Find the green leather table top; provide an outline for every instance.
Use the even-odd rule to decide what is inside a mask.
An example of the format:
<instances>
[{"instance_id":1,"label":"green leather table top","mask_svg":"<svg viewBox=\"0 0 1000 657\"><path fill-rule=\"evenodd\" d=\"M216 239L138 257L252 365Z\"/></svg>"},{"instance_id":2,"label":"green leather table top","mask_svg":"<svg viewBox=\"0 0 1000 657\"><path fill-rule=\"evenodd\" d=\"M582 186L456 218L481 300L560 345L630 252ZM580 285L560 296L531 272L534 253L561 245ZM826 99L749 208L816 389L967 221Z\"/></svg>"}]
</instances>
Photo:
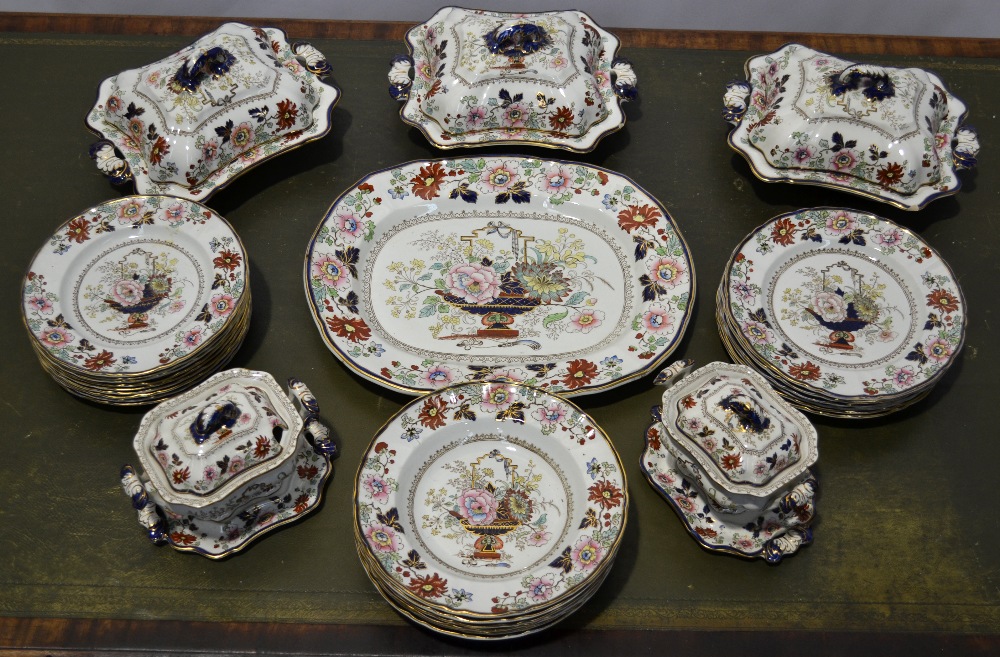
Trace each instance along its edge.
<instances>
[{"instance_id":1,"label":"green leather table top","mask_svg":"<svg viewBox=\"0 0 1000 657\"><path fill-rule=\"evenodd\" d=\"M964 189L914 214L825 188L759 182L728 144L720 111L724 83L742 76L746 52L635 49L626 53L638 73L641 101L626 105L627 125L584 156L527 147L517 152L594 163L634 178L664 204L689 242L699 289L691 322L676 355L703 363L727 359L714 322L714 292L732 248L756 226L775 215L807 206L840 205L874 212L918 231L953 266L967 297L969 323L965 352L924 402L886 418L860 421L814 419L820 435L816 542L776 567L708 553L691 539L666 503L646 484L638 463L650 409L660 399L648 376L603 394L575 398L608 432L626 464L632 503L626 536L607 583L563 628L810 629L833 631L996 633L1000 628L999 406L1000 362L994 326L999 328L1000 152L1000 61L883 57L879 62L930 67L970 106L970 123L979 129L982 150L977 169L962 174ZM367 173L410 160L446 156L398 119L398 105L386 94L388 61L402 43L316 40L313 44L328 56L343 97L333 113L332 134L251 170L207 202L235 226L250 255L254 307L249 336L232 364L300 378L310 386L343 449L321 510L222 562L148 544L118 483L118 468L133 459L131 440L143 412L85 404L62 390L40 369L17 311L22 277L33 254L61 223L95 203L120 195L97 170L86 152L93 138L82 122L104 77L159 59L191 41L183 38L0 34L4 98L0 130L4 245L0 320L4 358L0 412L4 428L0 461L0 616L402 625L404 621L378 596L357 559L351 530L353 477L368 440L409 397L381 389L351 373L326 349L312 321L302 286L302 266L308 240L333 199ZM482 147L453 155L503 152Z\"/></svg>"}]
</instances>

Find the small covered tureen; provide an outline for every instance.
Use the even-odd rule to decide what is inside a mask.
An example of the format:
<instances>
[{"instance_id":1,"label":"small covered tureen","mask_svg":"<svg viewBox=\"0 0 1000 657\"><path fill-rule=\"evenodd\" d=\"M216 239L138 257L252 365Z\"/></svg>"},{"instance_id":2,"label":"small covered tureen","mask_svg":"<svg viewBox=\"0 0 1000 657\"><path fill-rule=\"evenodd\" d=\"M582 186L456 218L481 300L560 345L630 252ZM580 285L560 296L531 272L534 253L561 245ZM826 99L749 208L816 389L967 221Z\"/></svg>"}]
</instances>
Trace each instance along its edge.
<instances>
[{"instance_id":1,"label":"small covered tureen","mask_svg":"<svg viewBox=\"0 0 1000 657\"><path fill-rule=\"evenodd\" d=\"M340 90L319 80L332 70L322 54L306 43L288 44L282 31L275 28L255 28L237 23L227 23L176 53L142 68L125 71L103 81L94 107L87 116L87 126L102 138L90 148L98 167L117 184L133 180L139 194L165 194L201 201L240 173L266 159L329 133L331 112Z\"/></svg>"},{"instance_id":2,"label":"small covered tureen","mask_svg":"<svg viewBox=\"0 0 1000 657\"><path fill-rule=\"evenodd\" d=\"M760 375L745 366L715 362L684 376L691 367L690 360L670 366L657 377L656 384L668 385L649 431L642 464L651 484L666 496L704 547L764 558L775 563L811 540L810 526L814 513L815 480L808 469L817 459L817 433L809 420L781 399Z\"/></svg>"},{"instance_id":3,"label":"small covered tureen","mask_svg":"<svg viewBox=\"0 0 1000 657\"><path fill-rule=\"evenodd\" d=\"M614 57L620 43L616 37L594 24L591 18L580 11L556 11L518 14L445 7L424 23L411 29L406 38L411 54L395 57L389 73L390 95L405 103L401 111L402 120L421 129L432 143L441 148L519 142L583 152L593 149L600 138L623 127L625 118L618 102L636 98L636 78L629 62Z\"/></svg>"},{"instance_id":4,"label":"small covered tureen","mask_svg":"<svg viewBox=\"0 0 1000 657\"><path fill-rule=\"evenodd\" d=\"M317 400L299 380L290 379L287 396L269 373L235 368L215 375L193 390L159 404L144 417L133 442L140 466L138 471L130 465L123 466L120 479L152 541L218 558L234 553L265 531L296 519L318 505L336 450L326 427L319 422Z\"/></svg>"},{"instance_id":5,"label":"small covered tureen","mask_svg":"<svg viewBox=\"0 0 1000 657\"><path fill-rule=\"evenodd\" d=\"M975 130L963 125L967 106L946 89L935 74L918 68L897 68L855 63L793 43L773 53L751 58L746 65L746 80L729 84L725 95L723 116L735 126L728 143L748 160L755 175L766 181L802 182L829 186L884 201L906 210L918 210L936 198L957 192L961 183L956 171L974 166L979 147Z\"/></svg>"}]
</instances>

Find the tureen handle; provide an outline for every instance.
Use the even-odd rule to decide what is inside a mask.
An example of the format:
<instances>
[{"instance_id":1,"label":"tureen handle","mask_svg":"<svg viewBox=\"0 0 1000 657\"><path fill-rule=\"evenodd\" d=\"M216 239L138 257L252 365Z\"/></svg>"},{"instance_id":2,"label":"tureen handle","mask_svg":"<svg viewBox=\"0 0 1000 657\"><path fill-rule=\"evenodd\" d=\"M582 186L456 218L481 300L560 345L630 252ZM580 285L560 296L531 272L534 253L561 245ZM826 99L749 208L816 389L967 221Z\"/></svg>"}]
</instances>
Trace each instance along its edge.
<instances>
[{"instance_id":1,"label":"tureen handle","mask_svg":"<svg viewBox=\"0 0 1000 657\"><path fill-rule=\"evenodd\" d=\"M965 126L957 132L955 141L956 143L953 154L953 158L956 169L969 169L975 166L977 162L977 157L980 147L976 130L970 126Z\"/></svg>"},{"instance_id":2,"label":"tureen handle","mask_svg":"<svg viewBox=\"0 0 1000 657\"><path fill-rule=\"evenodd\" d=\"M675 383L692 369L694 363L694 359L684 359L675 362L663 369L655 378L653 384L668 387Z\"/></svg>"},{"instance_id":3,"label":"tureen handle","mask_svg":"<svg viewBox=\"0 0 1000 657\"><path fill-rule=\"evenodd\" d=\"M324 55L317 49L307 42L296 42L291 47L292 51L296 56L304 65L307 70L319 77L327 77L332 71L332 67Z\"/></svg>"},{"instance_id":4,"label":"tureen handle","mask_svg":"<svg viewBox=\"0 0 1000 657\"><path fill-rule=\"evenodd\" d=\"M388 73L389 85L389 94L393 99L401 102L408 100L410 90L413 84L412 69L414 65L414 61L412 57L408 55L395 55L390 62L390 69Z\"/></svg>"},{"instance_id":5,"label":"tureen handle","mask_svg":"<svg viewBox=\"0 0 1000 657\"><path fill-rule=\"evenodd\" d=\"M748 107L748 100L752 89L750 84L745 81L735 81L729 83L726 87L726 91L724 95L724 100L723 119L736 127L740 122Z\"/></svg>"},{"instance_id":6,"label":"tureen handle","mask_svg":"<svg viewBox=\"0 0 1000 657\"><path fill-rule=\"evenodd\" d=\"M866 64L854 64L846 68L840 73L832 73L829 77L830 90L836 96L840 96L849 91L861 90L862 95L871 100L879 101L891 98L895 95L895 89L887 70L881 66Z\"/></svg>"},{"instance_id":7,"label":"tureen handle","mask_svg":"<svg viewBox=\"0 0 1000 657\"><path fill-rule=\"evenodd\" d=\"M616 94L621 101L632 101L636 100L638 96L637 83L637 77L633 69L631 62L623 58L617 58L613 60L611 70L614 76L614 89Z\"/></svg>"},{"instance_id":8,"label":"tureen handle","mask_svg":"<svg viewBox=\"0 0 1000 657\"><path fill-rule=\"evenodd\" d=\"M99 170L103 173L117 186L133 180L133 176L128 163L124 160L111 142L107 140L101 140L91 145L89 152Z\"/></svg>"},{"instance_id":9,"label":"tureen handle","mask_svg":"<svg viewBox=\"0 0 1000 657\"><path fill-rule=\"evenodd\" d=\"M139 524L145 528L149 539L155 544L161 544L166 541L165 522L160 516L154 503L150 500L146 490L132 465L125 464L120 471L120 480L123 492L130 498L133 508L137 511Z\"/></svg>"},{"instance_id":10,"label":"tureen handle","mask_svg":"<svg viewBox=\"0 0 1000 657\"><path fill-rule=\"evenodd\" d=\"M331 437L329 428L318 420L320 411L317 399L303 382L292 376L288 381L288 391L305 423L305 431L315 450L328 458L335 458L338 454L338 447Z\"/></svg>"},{"instance_id":11,"label":"tureen handle","mask_svg":"<svg viewBox=\"0 0 1000 657\"><path fill-rule=\"evenodd\" d=\"M813 513L813 502L817 487L815 478L811 476L795 486L778 501L778 510L782 513L783 523L787 528L787 532L768 541L764 547L765 559L770 563L779 563L784 557L796 552L799 548L812 542L812 532L810 528L800 526L807 523L811 520Z\"/></svg>"}]
</instances>

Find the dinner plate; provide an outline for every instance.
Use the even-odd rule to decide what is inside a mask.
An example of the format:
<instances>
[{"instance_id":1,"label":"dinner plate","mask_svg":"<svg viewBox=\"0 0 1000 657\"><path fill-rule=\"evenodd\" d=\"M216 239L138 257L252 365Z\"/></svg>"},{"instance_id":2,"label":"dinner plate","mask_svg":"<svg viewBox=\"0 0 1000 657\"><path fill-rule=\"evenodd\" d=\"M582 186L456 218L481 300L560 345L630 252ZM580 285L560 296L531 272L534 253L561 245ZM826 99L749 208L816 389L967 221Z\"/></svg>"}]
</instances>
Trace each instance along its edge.
<instances>
[{"instance_id":1,"label":"dinner plate","mask_svg":"<svg viewBox=\"0 0 1000 657\"><path fill-rule=\"evenodd\" d=\"M877 404L917 394L923 388L934 384L955 360L964 342L966 319L965 301L951 269L926 242L906 229L881 217L843 208L816 208L779 215L756 229L736 249L729 264L724 295L731 337L756 361L795 388L811 390L825 399Z\"/></svg>"},{"instance_id":2,"label":"dinner plate","mask_svg":"<svg viewBox=\"0 0 1000 657\"><path fill-rule=\"evenodd\" d=\"M133 196L102 203L82 213L62 225L35 256L24 279L21 309L26 325L38 348L64 368L90 377L105 375L143 376L190 361L214 344L215 337L224 335L246 288L247 263L245 250L238 236L221 216L197 203L173 197Z\"/></svg>"},{"instance_id":3,"label":"dinner plate","mask_svg":"<svg viewBox=\"0 0 1000 657\"><path fill-rule=\"evenodd\" d=\"M653 370L676 348L689 319L696 284L689 248L665 208L638 185L620 174L576 162L504 156L411 162L368 175L336 199L312 237L305 259L305 289L318 328L328 347L349 369L383 386L413 394L436 390L451 383L499 379L517 381L566 395L590 393L611 388Z\"/></svg>"},{"instance_id":4,"label":"dinner plate","mask_svg":"<svg viewBox=\"0 0 1000 657\"><path fill-rule=\"evenodd\" d=\"M356 530L364 542L363 560L376 562L395 592L411 604L459 614L468 618L526 614L536 607L546 608L568 598L604 570L603 563L615 554L627 519L628 495L624 469L612 443L590 418L566 400L539 389L508 382L462 383L410 402L373 438L359 468L355 485Z\"/></svg>"}]
</instances>

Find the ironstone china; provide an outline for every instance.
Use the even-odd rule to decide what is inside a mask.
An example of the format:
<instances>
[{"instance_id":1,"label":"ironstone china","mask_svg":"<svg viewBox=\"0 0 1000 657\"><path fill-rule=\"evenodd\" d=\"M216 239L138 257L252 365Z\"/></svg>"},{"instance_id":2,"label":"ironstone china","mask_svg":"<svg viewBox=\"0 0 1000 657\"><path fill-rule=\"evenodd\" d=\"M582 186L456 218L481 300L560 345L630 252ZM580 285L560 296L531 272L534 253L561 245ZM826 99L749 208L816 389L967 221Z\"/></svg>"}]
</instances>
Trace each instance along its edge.
<instances>
[{"instance_id":1,"label":"ironstone china","mask_svg":"<svg viewBox=\"0 0 1000 657\"><path fill-rule=\"evenodd\" d=\"M842 208L815 208L779 215L753 231L733 252L717 293L717 319L723 343L733 359L759 370L782 395L805 411L837 417L870 417L897 411L923 398L956 360L965 340L966 304L955 275L940 255L918 236L883 217Z\"/></svg>"},{"instance_id":2,"label":"ironstone china","mask_svg":"<svg viewBox=\"0 0 1000 657\"><path fill-rule=\"evenodd\" d=\"M446 6L424 23L409 30L405 38L411 54L394 57L389 72L389 91L393 98L404 103L400 113L403 121L420 129L432 144L442 149L464 146L524 144L584 152L592 150L601 138L623 127L626 120L619 103L637 98L636 77L629 62L615 57L620 41L594 23L590 17L581 11L554 11L531 13L505 13Z\"/></svg>"},{"instance_id":3,"label":"ironstone china","mask_svg":"<svg viewBox=\"0 0 1000 657\"><path fill-rule=\"evenodd\" d=\"M317 507L325 484L332 471L331 459L337 452L328 430L319 420L319 405L302 381L289 379L287 395L269 373L234 368L211 377L192 390L161 403L145 415L132 442L141 468L125 465L121 472L121 483L151 541L216 559L232 555L266 532L297 519Z\"/></svg>"},{"instance_id":4,"label":"ironstone china","mask_svg":"<svg viewBox=\"0 0 1000 657\"><path fill-rule=\"evenodd\" d=\"M730 146L747 159L754 174L764 181L821 184L872 198L908 210L918 210L934 199L956 193L962 183L956 172L974 166L980 146L974 129L963 125L967 106L944 88L943 82L934 74L918 68L897 68L855 63L793 43L770 54L750 58L746 65L746 81L729 83L725 96L723 117L735 126L729 137Z\"/></svg>"},{"instance_id":5,"label":"ironstone china","mask_svg":"<svg viewBox=\"0 0 1000 657\"><path fill-rule=\"evenodd\" d=\"M87 126L101 138L90 150L99 169L117 184L134 181L138 194L168 194L193 200L204 200L235 177L263 161L327 134L331 127L331 112L340 95L338 88L319 81L332 70L323 55L307 43L288 44L282 31L275 28L255 28L238 23L226 23L178 52L142 68L124 71L102 82L96 103L87 116Z\"/></svg>"},{"instance_id":6,"label":"ironstone china","mask_svg":"<svg viewBox=\"0 0 1000 657\"><path fill-rule=\"evenodd\" d=\"M97 403L132 405L156 403L192 386L228 362L240 346L248 330L251 307L246 252L238 236L221 216L194 201L164 196L131 196L102 203L65 222L36 254L23 281L21 311L34 350L46 372L71 393Z\"/></svg>"},{"instance_id":7,"label":"ironstone china","mask_svg":"<svg viewBox=\"0 0 1000 657\"><path fill-rule=\"evenodd\" d=\"M355 535L362 563L381 594L402 614L435 631L473 638L507 638L542 629L562 620L590 598L610 569L622 538L628 510L628 495L624 469L611 441L587 415L558 395L510 381L460 383L411 401L376 434L363 457L355 483Z\"/></svg>"},{"instance_id":8,"label":"ironstone china","mask_svg":"<svg viewBox=\"0 0 1000 657\"><path fill-rule=\"evenodd\" d=\"M515 380L565 395L586 394L611 388L655 369L676 347L689 321L695 289L695 275L688 247L665 208L640 187L620 174L582 163L501 156L412 162L368 175L337 198L313 235L305 260L305 288L316 325L331 351L351 370L383 386L416 395L457 382L496 379Z\"/></svg>"},{"instance_id":9,"label":"ironstone china","mask_svg":"<svg viewBox=\"0 0 1000 657\"><path fill-rule=\"evenodd\" d=\"M663 394L662 405L653 409L653 423L647 428L645 449L639 463L650 484L666 499L698 543L706 549L777 563L812 541L811 525L814 519L816 482L809 468L817 459L817 434L811 423L773 391L762 376L746 366L715 362L684 376L691 368L691 361L680 361L657 376L656 384L670 386Z\"/></svg>"}]
</instances>

